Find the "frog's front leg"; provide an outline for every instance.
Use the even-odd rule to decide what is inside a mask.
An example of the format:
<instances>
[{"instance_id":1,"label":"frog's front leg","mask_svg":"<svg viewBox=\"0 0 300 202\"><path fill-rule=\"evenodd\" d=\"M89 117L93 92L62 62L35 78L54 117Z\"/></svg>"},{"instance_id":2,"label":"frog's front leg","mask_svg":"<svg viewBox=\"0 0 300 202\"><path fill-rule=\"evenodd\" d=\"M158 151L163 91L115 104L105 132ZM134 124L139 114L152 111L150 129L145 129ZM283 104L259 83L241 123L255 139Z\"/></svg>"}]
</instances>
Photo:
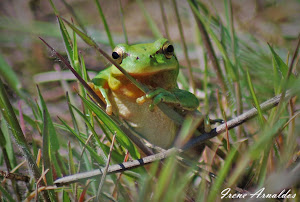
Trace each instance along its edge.
<instances>
[{"instance_id":1,"label":"frog's front leg","mask_svg":"<svg viewBox=\"0 0 300 202\"><path fill-rule=\"evenodd\" d=\"M141 104L147 99L153 99L153 103L149 106L151 111L152 109L153 111L154 106L162 102L169 104L171 104L183 109L192 111L196 109L199 105L199 101L194 94L184 90L178 89L177 88L169 90L169 91L162 88L158 88L154 90L139 98L136 99L137 103Z\"/></svg>"},{"instance_id":2,"label":"frog's front leg","mask_svg":"<svg viewBox=\"0 0 300 202\"><path fill-rule=\"evenodd\" d=\"M108 94L106 89L105 89L101 86L94 85L94 83L90 82L88 84L95 92L100 98L100 99L106 103L106 112L108 115L112 115L112 105L108 97Z\"/></svg>"}]
</instances>

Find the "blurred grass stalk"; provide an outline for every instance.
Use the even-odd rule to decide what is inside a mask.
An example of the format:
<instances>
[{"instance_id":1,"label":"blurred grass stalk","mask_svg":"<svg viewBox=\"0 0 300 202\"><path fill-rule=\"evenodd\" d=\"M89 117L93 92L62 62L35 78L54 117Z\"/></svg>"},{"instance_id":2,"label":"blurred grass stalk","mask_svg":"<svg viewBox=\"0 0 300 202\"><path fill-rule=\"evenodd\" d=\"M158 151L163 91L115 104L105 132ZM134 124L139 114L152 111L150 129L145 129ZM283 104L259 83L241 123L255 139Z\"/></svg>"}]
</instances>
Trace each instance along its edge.
<instances>
[{"instance_id":1,"label":"blurred grass stalk","mask_svg":"<svg viewBox=\"0 0 300 202\"><path fill-rule=\"evenodd\" d=\"M115 46L115 44L114 44L112 36L110 31L105 17L102 10L101 6L99 2L99 0L95 0L96 5L100 16L105 28L106 33L110 44L112 50Z\"/></svg>"},{"instance_id":2,"label":"blurred grass stalk","mask_svg":"<svg viewBox=\"0 0 300 202\"><path fill-rule=\"evenodd\" d=\"M176 1L177 0L172 0L172 3L174 8L177 24L180 35L182 47L184 53L185 59L187 63L189 78L189 83L192 90L194 94L196 92L195 81L194 81L192 69L191 62L188 55L188 51L185 38L184 35L183 29L179 14L178 7Z\"/></svg>"},{"instance_id":3,"label":"blurred grass stalk","mask_svg":"<svg viewBox=\"0 0 300 202\"><path fill-rule=\"evenodd\" d=\"M0 74L6 81L13 90L17 93L19 93L21 87L21 83L16 74L8 64L5 60L1 53L0 54Z\"/></svg>"},{"instance_id":4,"label":"blurred grass stalk","mask_svg":"<svg viewBox=\"0 0 300 202\"><path fill-rule=\"evenodd\" d=\"M243 60L254 67L265 63L270 66L267 59L262 54L265 50L257 50L240 41L234 30L233 14L231 0L224 0L227 23L227 27L223 26L219 16L215 17L206 10L204 5L197 1L189 0L188 1L198 25L204 45L213 66L223 93L229 92L230 96L236 101L237 105L231 105L231 112L225 116L231 116L236 106L238 115L243 112L243 100L250 107L253 100L259 115L258 121L260 126L253 131L244 131L248 139L240 139L241 129L236 138L233 129L231 139L221 138L212 155L207 155L204 164L193 165L184 175L177 177L175 172L179 170L175 157L171 156L166 161L158 176L159 163L152 164L148 174L139 170L132 171L132 173L142 175L138 189L133 186L137 178L130 176L127 171L119 184L115 175L107 176L106 181L115 183L121 197L128 198L127 194L142 201L151 197L157 200L184 200L185 194L189 192L188 185L196 182L197 176L193 169L206 168L215 172L218 176L215 181L206 179L212 177L206 172L201 173L202 180L198 189L199 200L216 201L223 186L236 187L246 174L253 177L246 182L255 187L267 185L269 171L273 172L275 167L279 172L292 164L292 160L297 144L297 139L295 117L300 114L295 112L295 99L290 101L290 114L285 110L286 102L281 101L279 106L269 114L261 111L259 105L259 84L251 74L251 66L248 72L241 68ZM81 159L84 159L85 170L91 170L95 167L94 162L100 165L108 165L107 155L111 154L112 161L118 163L123 161L125 153L129 151L133 159L139 159L139 153L116 122L106 115L104 111L88 97L86 88L85 90L79 82L79 94L82 104L82 111L70 93L66 97L73 125L73 129L66 121L60 119L62 124L53 123L42 96L39 91L41 106L30 105L36 120L24 115L24 120L40 132L43 138L43 163L45 167L50 169L46 176L48 185L52 183L53 173L52 167L54 166L57 176L65 174L65 163L57 150L68 148L69 175L81 171ZM7 97L2 81L0 79L0 105L3 116L14 138L21 149L37 182L41 174L28 145L12 107ZM59 26L70 64L84 80L88 82L83 55L78 54L76 33L88 44L98 50L98 46L91 38L86 35L84 28L82 32L75 27L73 23L66 22L73 31L71 38L62 20L58 17ZM295 79L291 74L293 63L289 67L269 45L272 56L273 64L273 75L268 75L274 79L273 90L277 95L292 85L294 92L299 92L299 85L287 83ZM76 171L74 160L76 149L72 148L70 144L56 144L55 127L71 133L79 143L81 154L77 156L79 163ZM0 54L0 72L8 84L16 93L20 92L20 81ZM74 199L88 195L97 195L95 180L90 187L89 182L84 189L76 185L72 187ZM209 109L209 85L208 78L210 74L206 56L204 52L205 68L204 80L205 102L205 110L210 113L218 111ZM162 37L161 33L145 7L142 0L137 1L155 37ZM113 40L99 1L95 0L101 18L104 25L111 49L114 45ZM183 142L193 133L189 130L192 124L188 118L184 123L180 137ZM227 154L225 160L216 158L216 152L219 148ZM112 144L111 138L115 131L118 144L114 144L111 153L107 144ZM220 62L216 55L215 50L219 52L224 62L224 72L221 71ZM226 107L219 95L218 99L220 111L225 113ZM100 140L95 130L96 124L100 126L104 134ZM48 192L53 202L53 192L43 191L44 200L49 200ZM0 190L8 200L12 200L8 192L0 186ZM288 139L284 144L278 145L276 141L278 137ZM180 33L182 30L178 11L175 6ZM0 144L2 148L6 143L0 132ZM56 15L60 15L51 0L49 0ZM67 200L70 190L64 189L63 194ZM66 83L62 82L62 85L66 91L70 91ZM212 25L220 27L220 33L213 29ZM168 34L166 19L163 19L166 33ZM160 0L161 12L165 12L162 6L162 0ZM217 46L214 50L210 40ZM125 31L125 24L122 16L122 24ZM129 40L124 30L125 41ZM100 194L110 197L105 191ZM146 92L147 88L137 85ZM120 8L122 13L121 0L119 2ZM231 150L227 150L226 145L230 146ZM283 151L278 148L278 146L283 146ZM229 41L231 52L227 46ZM12 149L8 155L14 154ZM182 32L180 39L184 40ZM33 151L36 145L33 141ZM221 41L217 35L221 34ZM287 131L287 138L283 136ZM187 52L184 52L187 60ZM176 6L175 0L172 5ZM198 6L202 9L200 13ZM245 189L249 188L247 183Z\"/></svg>"}]
</instances>

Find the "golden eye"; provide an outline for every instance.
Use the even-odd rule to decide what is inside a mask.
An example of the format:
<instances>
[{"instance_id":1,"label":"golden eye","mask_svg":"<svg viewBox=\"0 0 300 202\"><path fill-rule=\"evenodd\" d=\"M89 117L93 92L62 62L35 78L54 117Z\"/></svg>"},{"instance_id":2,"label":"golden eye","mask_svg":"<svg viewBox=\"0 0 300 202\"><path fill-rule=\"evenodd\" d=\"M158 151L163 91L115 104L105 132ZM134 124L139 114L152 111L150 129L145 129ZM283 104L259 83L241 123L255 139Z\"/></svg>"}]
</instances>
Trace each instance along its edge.
<instances>
[{"instance_id":1,"label":"golden eye","mask_svg":"<svg viewBox=\"0 0 300 202\"><path fill-rule=\"evenodd\" d=\"M172 45L168 42L167 42L163 45L162 49L165 56L165 57L169 59L173 57L172 56L174 55L174 49L173 45Z\"/></svg>"},{"instance_id":2,"label":"golden eye","mask_svg":"<svg viewBox=\"0 0 300 202\"><path fill-rule=\"evenodd\" d=\"M122 63L123 55L123 50L121 48L117 47L113 50L112 54L112 58L116 61L116 63L120 64Z\"/></svg>"}]
</instances>

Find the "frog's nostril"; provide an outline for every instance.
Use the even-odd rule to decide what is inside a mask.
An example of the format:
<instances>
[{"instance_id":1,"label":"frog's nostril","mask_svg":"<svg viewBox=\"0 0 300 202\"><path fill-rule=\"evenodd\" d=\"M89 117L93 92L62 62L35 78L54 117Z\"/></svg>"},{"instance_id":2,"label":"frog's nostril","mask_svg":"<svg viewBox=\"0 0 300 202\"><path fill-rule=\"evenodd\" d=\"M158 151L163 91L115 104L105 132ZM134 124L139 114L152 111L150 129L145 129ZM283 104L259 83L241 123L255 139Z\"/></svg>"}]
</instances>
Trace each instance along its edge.
<instances>
[{"instance_id":1,"label":"frog's nostril","mask_svg":"<svg viewBox=\"0 0 300 202\"><path fill-rule=\"evenodd\" d=\"M136 57L136 60L139 60L139 57Z\"/></svg>"},{"instance_id":2,"label":"frog's nostril","mask_svg":"<svg viewBox=\"0 0 300 202\"><path fill-rule=\"evenodd\" d=\"M151 56L150 54L150 58L153 58L152 54Z\"/></svg>"}]
</instances>

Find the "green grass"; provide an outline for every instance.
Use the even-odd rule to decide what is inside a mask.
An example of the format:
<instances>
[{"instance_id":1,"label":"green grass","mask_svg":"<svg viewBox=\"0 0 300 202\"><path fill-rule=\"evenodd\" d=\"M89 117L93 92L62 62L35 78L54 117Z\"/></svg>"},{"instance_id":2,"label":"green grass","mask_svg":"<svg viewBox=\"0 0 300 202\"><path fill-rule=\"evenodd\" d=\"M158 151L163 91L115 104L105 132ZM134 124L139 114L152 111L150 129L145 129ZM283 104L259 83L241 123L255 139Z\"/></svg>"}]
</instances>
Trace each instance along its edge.
<instances>
[{"instance_id":1,"label":"green grass","mask_svg":"<svg viewBox=\"0 0 300 202\"><path fill-rule=\"evenodd\" d=\"M141 151L149 155L147 148L139 148L140 140L132 137L132 132L128 130L117 116L108 116L105 112L105 105L95 97L85 84L89 81L85 51L79 49L79 44L85 41L85 46L103 55L102 60L112 61L102 48L105 44L112 49L115 43L112 39L118 34L110 30L109 20L104 14L102 6L98 0L94 2L105 30L99 38L108 38L99 44L98 36L90 36L77 24L62 18L55 4L49 0L57 19L57 25L53 34L41 32L43 36L48 35L63 43L66 50L60 53L55 51L56 47L52 45L51 53L65 65L73 68L78 77L76 93L70 91L72 83L61 80L60 84L65 91L69 91L63 98L70 119L59 117L51 111L45 97L46 93L38 86L36 93L38 101L22 85L22 80L1 54L0 57L0 126L0 166L6 173L10 172L26 159L27 163L14 172L31 177L30 183L21 182L16 179L5 179L4 174L0 175L2 182L0 186L0 200L7 201L35 199L37 183L41 187L45 186L49 189L37 193L42 200L51 201L88 200L98 197L104 200L131 201L221 201L221 192L226 188L231 188L231 193L251 193L263 187L272 194L279 193L284 189L291 189L292 194L297 194L295 201L300 198L299 177L295 174L299 169L299 143L299 103L300 81L291 69L298 67L297 60L293 58L297 51L290 52L290 59L286 62L287 52L266 42L260 43L252 36L238 34L234 28L233 12L230 0L224 1L225 21L220 21L221 17L208 9L206 5L197 1L187 0L186 9L195 15L186 16L179 12L176 23L181 23L185 18L194 17L197 25L193 29L196 38L193 44L186 42L183 36L184 31L180 24L176 24L182 34L180 41L174 41L177 50L185 55L181 65L179 81L185 89L193 89L204 94L200 107L202 113L214 118L222 118L227 121L255 107L258 112L258 116L214 138L195 161L188 159L189 154L175 155L172 151L168 158L117 173L108 173L102 180L100 176L56 188L53 181L65 176L103 168L107 165L117 165L126 161L139 159L145 156ZM200 120L192 116L188 116L184 119L168 106L163 104L158 106L169 116L182 125L176 145L183 145L192 134L200 134L195 131ZM137 4L142 11L153 36L153 40L164 35L157 22L152 18L143 1L139 0ZM279 94L288 92L294 96L289 100L281 100L278 106L266 111L262 111L259 104ZM19 31L37 34L39 29L47 28L47 23L33 23L34 28L27 27L23 28L16 22L5 25L3 22L0 27L5 27L10 31ZM122 67L116 66L144 92L148 92L148 87L132 79ZM187 54L200 47L203 51L203 55L199 55L191 61ZM274 179L273 175L284 176L270 186L269 181ZM128 30L123 13L121 19L123 30ZM204 29L212 43L205 43ZM177 14L178 9L173 0L172 7ZM202 59L206 67L198 67ZM16 94L16 98L11 96L7 89ZM125 42L130 35L124 33ZM27 111L23 113L21 107L27 107ZM28 140L28 134L33 134L32 139ZM16 101L20 102L20 107L16 107ZM68 61L61 54L67 55ZM17 156L18 151L23 154ZM165 19L160 20L166 23Z\"/></svg>"}]
</instances>

